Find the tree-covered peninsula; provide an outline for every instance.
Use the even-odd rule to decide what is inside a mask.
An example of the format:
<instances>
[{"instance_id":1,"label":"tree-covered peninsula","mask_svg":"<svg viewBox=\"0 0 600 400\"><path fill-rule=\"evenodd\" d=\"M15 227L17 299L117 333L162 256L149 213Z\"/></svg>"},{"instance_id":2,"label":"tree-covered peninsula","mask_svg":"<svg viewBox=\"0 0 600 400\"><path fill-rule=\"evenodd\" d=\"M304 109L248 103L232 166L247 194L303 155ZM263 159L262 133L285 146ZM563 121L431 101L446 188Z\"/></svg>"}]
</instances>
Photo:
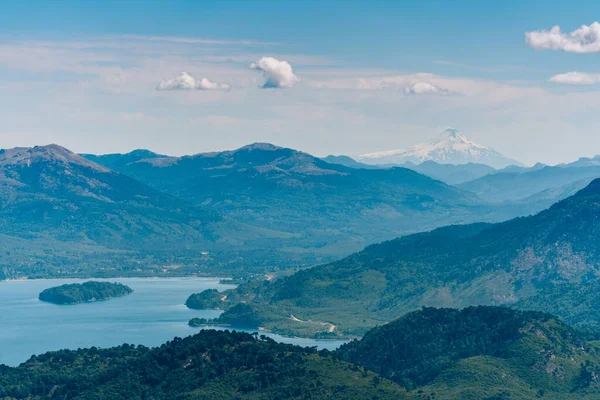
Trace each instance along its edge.
<instances>
[{"instance_id":1,"label":"tree-covered peninsula","mask_svg":"<svg viewBox=\"0 0 600 400\"><path fill-rule=\"evenodd\" d=\"M39 298L42 301L62 305L70 305L89 302L108 300L112 298L125 296L134 292L129 286L118 283L89 281L81 284L68 284L46 289L40 293Z\"/></svg>"}]
</instances>

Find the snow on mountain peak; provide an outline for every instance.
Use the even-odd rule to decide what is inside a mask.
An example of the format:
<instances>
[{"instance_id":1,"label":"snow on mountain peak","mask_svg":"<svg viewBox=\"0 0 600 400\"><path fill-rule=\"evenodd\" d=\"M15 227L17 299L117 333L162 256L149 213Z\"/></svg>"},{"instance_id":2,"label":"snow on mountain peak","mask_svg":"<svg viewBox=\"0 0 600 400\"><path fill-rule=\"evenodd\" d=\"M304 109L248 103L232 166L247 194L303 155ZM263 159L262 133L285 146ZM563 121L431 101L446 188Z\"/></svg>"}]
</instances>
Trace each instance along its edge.
<instances>
[{"instance_id":1,"label":"snow on mountain peak","mask_svg":"<svg viewBox=\"0 0 600 400\"><path fill-rule=\"evenodd\" d=\"M425 161L432 161L443 164L459 164L476 163L485 164L497 168L503 168L509 165L521 165L520 163L504 156L498 152L486 146L477 143L469 139L462 133L458 130L453 128L448 128L439 136L431 142L417 145L406 149L390 150L381 152L365 154L357 157L357 160L369 164L400 164L408 162L419 164Z\"/></svg>"},{"instance_id":2,"label":"snow on mountain peak","mask_svg":"<svg viewBox=\"0 0 600 400\"><path fill-rule=\"evenodd\" d=\"M456 129L452 128L448 128L440 135L439 140L446 139L454 139L466 142L470 141L464 135L464 134Z\"/></svg>"}]
</instances>

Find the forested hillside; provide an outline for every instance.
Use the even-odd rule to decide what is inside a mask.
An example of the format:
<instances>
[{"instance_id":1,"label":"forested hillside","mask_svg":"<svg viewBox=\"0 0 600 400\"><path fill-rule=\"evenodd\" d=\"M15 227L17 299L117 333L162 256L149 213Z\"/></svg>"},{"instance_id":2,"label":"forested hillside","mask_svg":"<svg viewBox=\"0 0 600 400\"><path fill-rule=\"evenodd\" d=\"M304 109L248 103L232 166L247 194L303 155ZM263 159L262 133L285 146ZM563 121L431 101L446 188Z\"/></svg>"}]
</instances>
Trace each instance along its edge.
<instances>
[{"instance_id":1,"label":"forested hillside","mask_svg":"<svg viewBox=\"0 0 600 400\"><path fill-rule=\"evenodd\" d=\"M176 339L155 349L125 345L116 348L50 352L31 359L17 368L0 367L0 398L19 399L105 400L128 399L268 399L399 399L405 398L405 390L393 383L327 354L319 354L313 349L281 344L266 338L257 338L246 333L203 331L197 335L183 339Z\"/></svg>"},{"instance_id":2,"label":"forested hillside","mask_svg":"<svg viewBox=\"0 0 600 400\"><path fill-rule=\"evenodd\" d=\"M368 332L362 339L343 346L336 352L340 358L366 367L410 389L436 399L535 399L539 398L562 399L592 399L600 396L600 386L597 379L600 368L600 346L598 342L588 340L589 335L569 327L551 315L538 312L518 311L505 308L479 306L461 310L425 308L408 314L397 320Z\"/></svg>"},{"instance_id":3,"label":"forested hillside","mask_svg":"<svg viewBox=\"0 0 600 400\"><path fill-rule=\"evenodd\" d=\"M600 219L600 180L596 180L573 196L532 217L514 219L503 223L451 226L374 245L343 260L302 271L273 283L243 285L228 296L220 308L230 307L237 301L250 301L263 315L262 319L268 328L308 335L329 333L331 325L335 326L334 333L346 335L361 335L368 327L386 322L422 306L449 306L458 308L473 305L505 304L527 309L536 309L556 313L572 325L600 327L600 314L593 300L598 282Z\"/></svg>"}]
</instances>

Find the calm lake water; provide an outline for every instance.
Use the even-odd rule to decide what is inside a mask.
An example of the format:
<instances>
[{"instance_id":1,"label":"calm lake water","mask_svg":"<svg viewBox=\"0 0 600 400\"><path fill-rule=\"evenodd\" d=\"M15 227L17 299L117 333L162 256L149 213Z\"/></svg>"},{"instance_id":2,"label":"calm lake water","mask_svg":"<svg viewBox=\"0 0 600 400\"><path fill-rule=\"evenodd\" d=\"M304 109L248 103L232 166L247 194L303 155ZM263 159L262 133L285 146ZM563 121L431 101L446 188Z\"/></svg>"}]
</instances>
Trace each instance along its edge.
<instances>
[{"instance_id":1,"label":"calm lake water","mask_svg":"<svg viewBox=\"0 0 600 400\"><path fill-rule=\"evenodd\" d=\"M135 291L132 295L107 301L67 306L59 306L38 301L38 295L43 289L68 283L84 282L80 280L50 280L0 281L0 364L15 366L25 361L33 354L40 354L51 350L93 347L113 347L124 343L139 344L151 347L159 345L177 336L184 337L197 333L200 329L188 327L187 323L192 317L215 318L222 312L213 310L190 310L183 304L190 294L212 288L222 291L235 286L219 284L219 278L119 278L106 280L126 284ZM343 341L318 340L290 338L272 334L265 334L276 340L300 345L331 349L338 347Z\"/></svg>"}]
</instances>

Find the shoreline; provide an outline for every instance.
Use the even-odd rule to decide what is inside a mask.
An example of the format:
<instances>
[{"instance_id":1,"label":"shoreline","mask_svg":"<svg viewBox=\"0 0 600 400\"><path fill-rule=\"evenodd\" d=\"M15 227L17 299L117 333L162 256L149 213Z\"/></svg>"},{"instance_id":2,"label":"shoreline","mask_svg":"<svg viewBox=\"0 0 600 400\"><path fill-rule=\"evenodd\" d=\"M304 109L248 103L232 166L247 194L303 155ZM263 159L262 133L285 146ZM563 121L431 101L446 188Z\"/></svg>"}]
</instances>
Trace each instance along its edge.
<instances>
[{"instance_id":1,"label":"shoreline","mask_svg":"<svg viewBox=\"0 0 600 400\"><path fill-rule=\"evenodd\" d=\"M297 336L291 336L282 334L277 332L277 330L267 329L269 328L260 327L256 329L245 328L241 327L237 327L233 325L215 324L204 324L196 326L188 325L190 329L204 330L202 329L213 330L225 330L247 332L256 332L260 334L263 333L274 335L285 339L304 340L323 342L342 342L347 343L355 339L361 337L350 337L328 338L321 338ZM224 328L222 329L215 329L217 328Z\"/></svg>"}]
</instances>

